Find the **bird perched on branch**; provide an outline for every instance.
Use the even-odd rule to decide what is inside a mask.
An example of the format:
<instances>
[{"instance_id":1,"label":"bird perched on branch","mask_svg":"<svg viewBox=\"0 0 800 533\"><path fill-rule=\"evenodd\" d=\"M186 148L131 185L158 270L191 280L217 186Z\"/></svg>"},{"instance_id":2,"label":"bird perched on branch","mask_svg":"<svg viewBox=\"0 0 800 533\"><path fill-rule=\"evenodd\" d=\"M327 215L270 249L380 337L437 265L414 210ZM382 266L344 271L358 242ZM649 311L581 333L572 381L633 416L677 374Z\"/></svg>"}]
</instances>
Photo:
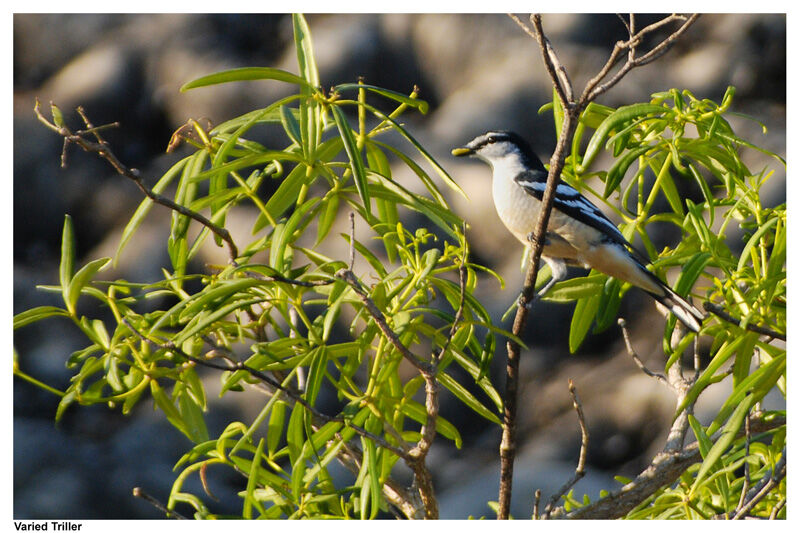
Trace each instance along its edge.
<instances>
[{"instance_id":1,"label":"bird perched on branch","mask_svg":"<svg viewBox=\"0 0 800 533\"><path fill-rule=\"evenodd\" d=\"M566 277L568 265L591 268L642 289L667 308L690 330L698 333L705 315L675 292L645 267L648 261L637 252L616 227L597 207L570 185L558 181L541 257L550 267L553 276L535 297L541 298L558 282ZM548 173L541 161L519 135L506 131L491 131L477 137L464 146L451 151L456 156L474 156L488 163L493 169L492 195L499 217L512 234L525 245L530 244L539 215Z\"/></svg>"}]
</instances>

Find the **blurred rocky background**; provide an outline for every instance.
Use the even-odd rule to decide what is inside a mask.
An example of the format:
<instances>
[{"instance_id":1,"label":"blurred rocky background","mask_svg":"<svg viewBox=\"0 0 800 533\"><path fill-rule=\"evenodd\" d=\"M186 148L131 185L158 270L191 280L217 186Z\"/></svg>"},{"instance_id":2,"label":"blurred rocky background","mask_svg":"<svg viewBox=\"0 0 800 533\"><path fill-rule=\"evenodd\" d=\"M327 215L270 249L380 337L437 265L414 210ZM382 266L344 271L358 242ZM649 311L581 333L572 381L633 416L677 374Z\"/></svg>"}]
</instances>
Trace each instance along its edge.
<instances>
[{"instance_id":1,"label":"blurred rocky background","mask_svg":"<svg viewBox=\"0 0 800 533\"><path fill-rule=\"evenodd\" d=\"M34 99L58 104L74 129L80 125L73 109L81 104L95 124L119 121L122 126L105 134L123 163L140 169L150 185L180 156L164 154L171 133L191 118L208 117L214 124L273 101L291 89L277 82L242 83L178 93L181 84L205 74L240 66L273 66L297 72L288 15L82 15L15 15L14 24L14 313L36 305L59 304L59 296L34 289L37 284L57 284L59 249L64 213L73 216L79 248L77 263L113 254L122 229L141 198L133 184L113 173L103 161L70 148L65 169L59 168L62 140L37 122L33 112ZM498 319L519 293L521 249L497 220L489 193L489 171L484 165L452 159L448 151L488 129L511 129L523 134L546 161L556 142L551 113L536 114L552 95L536 44L506 15L402 14L307 16L324 86L365 78L367 82L408 94L416 83L431 106L428 116L405 116L407 126L462 186L471 200L451 198L453 209L468 220L475 259L502 273L508 285L503 292L492 278L483 280L480 296ZM618 328L588 338L578 354L568 355L567 336L571 306L540 303L530 319L525 339L533 348L523 354L519 442L513 515L529 517L534 489L542 488L545 499L573 473L579 448L579 430L566 385L572 377L582 399L591 436L587 477L574 490L596 499L601 488L615 488L614 474L634 476L662 445L674 406L672 392L639 371L625 352ZM60 424L54 425L56 398L16 379L14 385L14 518L158 518L164 515L130 493L138 485L164 502L174 479L173 465L191 443L146 404L129 417L104 407L71 409ZM785 157L786 69L786 19L784 15L706 15L658 62L634 71L599 101L610 106L647 101L651 93L677 87L718 102L729 84L737 87L733 111L753 116L768 127L765 135L756 121L733 118L734 129L742 136ZM466 445L458 453L441 438L431 457L442 517L494 516L485 502L497 499L499 432L444 398L443 413L461 429ZM602 67L614 42L626 36L616 15L544 15L544 27L577 88ZM69 374L63 364L71 352L86 345L66 321L52 320L19 330L13 339L23 369L55 387L66 387ZM112 277L138 281L153 280L168 263L165 242L169 212L156 206ZM638 353L653 369L664 364L660 350L661 320L646 296L630 291L620 312L628 319ZM232 417L249 422L261 406L246 394L229 394L208 412L209 431L218 433ZM219 489L218 511L235 512L241 505L232 490ZM786 200L783 174L768 187L769 205ZM495 361L496 384L501 388L505 348L501 345ZM763 155L750 151L745 159L754 170L770 163ZM210 399L218 392L218 375L207 378ZM638 18L639 28L656 17L647 14ZM656 236L663 245L676 235ZM224 477L212 483L236 483Z\"/></svg>"}]
</instances>

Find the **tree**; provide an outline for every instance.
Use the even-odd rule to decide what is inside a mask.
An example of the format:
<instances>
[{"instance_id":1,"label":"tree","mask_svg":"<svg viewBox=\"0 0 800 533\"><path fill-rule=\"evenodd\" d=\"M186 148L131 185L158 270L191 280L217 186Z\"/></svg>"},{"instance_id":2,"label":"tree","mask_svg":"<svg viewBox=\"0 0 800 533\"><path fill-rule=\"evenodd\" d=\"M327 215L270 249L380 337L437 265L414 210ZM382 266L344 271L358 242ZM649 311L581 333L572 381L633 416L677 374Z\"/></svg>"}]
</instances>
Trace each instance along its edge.
<instances>
[{"instance_id":1,"label":"tree","mask_svg":"<svg viewBox=\"0 0 800 533\"><path fill-rule=\"evenodd\" d=\"M404 111L428 111L416 89L408 96L359 82L321 89L308 27L302 15L292 17L300 76L272 68L243 68L210 75L184 85L184 91L227 82L270 80L295 85L297 93L209 129L192 119L173 136L172 146L187 142L197 150L177 163L154 185L120 161L81 108L82 130L73 131L55 104L48 119L36 105L38 119L66 140L104 159L146 195L122 235L116 259L155 203L173 211L167 246L172 266L159 280L100 282L93 278L114 259L97 259L76 270L72 221L65 217L59 287L44 287L63 294L64 307L37 307L15 316L15 329L45 318L68 318L90 342L66 361L75 374L67 391L50 390L61 397L56 420L72 405L107 404L127 414L148 394L167 419L194 444L175 467L180 470L163 512L172 517L191 510L198 519L216 516L205 474L208 468L228 468L242 477L242 517L376 517L382 511L409 518L437 518L438 508L427 456L437 434L460 445L460 430L438 413L439 397L445 390L483 418L501 425L500 411L514 405L513 393L502 400L486 374L500 336L520 351L518 321L524 321L539 266L536 245L513 332L498 327L473 293L482 276L493 272L470 261L464 223L448 206L436 180L462 193L443 168L398 120ZM534 515L576 517L758 515L784 513L785 489L785 422L781 414L749 413L775 385L785 393L785 349L772 341L785 335L785 207L762 210L757 192L768 173L752 174L739 159L738 150L756 147L737 137L723 116L732 105L732 88L720 105L674 89L654 96L649 102L613 109L591 103L594 96L574 102L570 84L542 30L539 18L531 19L557 90L551 109L561 135L551 166L550 189L558 175L615 209L624 222L625 235L639 234L658 270L681 266L676 291L686 296L700 278L708 282L703 299L715 316L700 333L715 337L711 361L704 369L697 358L692 378L682 377L680 357L696 338L677 329L674 319L667 320L664 335L665 373L650 373L677 389L678 405L671 439L652 465L658 485L635 480L594 503L577 501L565 486L563 507L553 503ZM559 283L551 297L576 301L569 346L577 347L594 324L598 330L613 324L625 286L592 272L586 277ZM220 435L210 435L203 418L208 405L200 373L219 372L223 394L267 394L256 419L231 422ZM705 429L692 416L692 406L705 387L731 374L732 393L715 420ZM659 220L679 226L686 236L674 250L656 251L644 228ZM225 227L227 214L246 205L256 207L250 241L235 239ZM227 263L194 270L192 260L209 237L226 252ZM428 193L416 194L392 179L390 157L410 167ZM257 127L279 128L285 135L284 147L266 147L246 138ZM703 202L681 201L672 173L692 179L703 192ZM111 324L85 314L77 305L81 296L96 300L114 315ZM733 253L724 239L733 220L749 231L742 253ZM602 146L613 147L617 163L607 171L589 171ZM348 485L337 484L328 469L335 460L354 474ZM184 490L186 479L198 474L206 496ZM629 45L615 48L614 58L638 45L631 16ZM672 213L651 212L659 192L668 200ZM426 222L414 228L400 221L406 212L418 213ZM319 244L340 243L336 257L319 252ZM605 186L596 194L584 182L595 175ZM698 445L683 446L684 433L692 427ZM411 473L410 488L397 480L401 467ZM333 231L342 212L350 225L340 233ZM20 369L15 358L15 375L46 387ZM397 106L391 113L381 111L374 98ZM455 367L471 377L469 385L455 379ZM403 145L380 139L391 130ZM643 178L649 170L658 177L650 188ZM608 200L615 191L623 194L619 206ZM513 419L506 410L505 427L513 432ZM581 139L594 129L584 150ZM627 208L635 191L636 210ZM717 181L725 193L713 194Z\"/></svg>"}]
</instances>

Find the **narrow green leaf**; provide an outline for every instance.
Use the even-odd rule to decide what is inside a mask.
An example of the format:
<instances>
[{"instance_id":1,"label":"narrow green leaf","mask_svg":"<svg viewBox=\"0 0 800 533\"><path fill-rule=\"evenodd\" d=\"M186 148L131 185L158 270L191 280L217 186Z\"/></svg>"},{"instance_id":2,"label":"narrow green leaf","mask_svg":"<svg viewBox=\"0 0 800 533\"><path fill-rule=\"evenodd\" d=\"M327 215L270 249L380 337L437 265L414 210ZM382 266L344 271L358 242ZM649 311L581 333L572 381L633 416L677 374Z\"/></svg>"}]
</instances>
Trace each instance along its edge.
<instances>
[{"instance_id":1,"label":"narrow green leaf","mask_svg":"<svg viewBox=\"0 0 800 533\"><path fill-rule=\"evenodd\" d=\"M74 388L65 393L61 398L58 405L55 416L55 421L56 423L60 421L69 406L77 400L77 392Z\"/></svg>"},{"instance_id":2,"label":"narrow green leaf","mask_svg":"<svg viewBox=\"0 0 800 533\"><path fill-rule=\"evenodd\" d=\"M300 191L303 186L309 179L306 174L306 167L303 165L297 165L284 179L265 205L273 220L278 220L288 208L296 203ZM253 229L253 234L259 231L269 222L262 214L257 220Z\"/></svg>"},{"instance_id":3,"label":"narrow green leaf","mask_svg":"<svg viewBox=\"0 0 800 533\"><path fill-rule=\"evenodd\" d=\"M71 314L64 309L52 306L40 306L22 312L14 316L13 325L13 329L20 328L40 320L55 316L60 316L69 317Z\"/></svg>"},{"instance_id":4,"label":"narrow green leaf","mask_svg":"<svg viewBox=\"0 0 800 533\"><path fill-rule=\"evenodd\" d=\"M608 279L606 275L595 273L583 277L573 278L557 283L547 295L545 299L549 301L562 302L569 302L593 296L601 293Z\"/></svg>"},{"instance_id":5,"label":"narrow green leaf","mask_svg":"<svg viewBox=\"0 0 800 533\"><path fill-rule=\"evenodd\" d=\"M641 116L667 112L670 110L660 105L646 104L632 104L634 105L624 106L619 108L608 116L599 126L588 143L579 172L583 172L590 166L599 152L605 141L612 131L618 131L624 124ZM630 162L625 168L630 165Z\"/></svg>"},{"instance_id":6,"label":"narrow green leaf","mask_svg":"<svg viewBox=\"0 0 800 533\"><path fill-rule=\"evenodd\" d=\"M779 378L786 372L786 353L784 352L759 368L738 384L721 408L714 420L708 427L708 434L712 435L730 415L739 404L743 402L748 394L752 395L754 403L760 401L774 386Z\"/></svg>"},{"instance_id":7,"label":"narrow green leaf","mask_svg":"<svg viewBox=\"0 0 800 533\"><path fill-rule=\"evenodd\" d=\"M302 146L302 138L300 129L300 125L295 116L292 109L282 105L280 108L281 121L286 132L290 139L299 146Z\"/></svg>"},{"instance_id":8,"label":"narrow green leaf","mask_svg":"<svg viewBox=\"0 0 800 533\"><path fill-rule=\"evenodd\" d=\"M705 458L713 445L713 443L700 423L693 415L689 414L688 419L690 425L697 440L700 452L701 452L701 457Z\"/></svg>"},{"instance_id":9,"label":"narrow green leaf","mask_svg":"<svg viewBox=\"0 0 800 533\"><path fill-rule=\"evenodd\" d=\"M332 108L333 115L347 154L350 162L350 167L353 174L354 181L363 205L367 213L371 215L371 209L370 194L368 186L366 173L360 151L358 149L355 137L340 106L333 105Z\"/></svg>"},{"instance_id":10,"label":"narrow green leaf","mask_svg":"<svg viewBox=\"0 0 800 533\"><path fill-rule=\"evenodd\" d=\"M298 458L302 459L302 451L305 440L304 425L304 420L305 408L299 404L295 404L288 423L286 437L290 460L294 465Z\"/></svg>"},{"instance_id":11,"label":"narrow green leaf","mask_svg":"<svg viewBox=\"0 0 800 533\"><path fill-rule=\"evenodd\" d=\"M235 278L237 279L219 280L215 284L207 286L204 290L181 302L185 307L180 314L181 318L191 318L205 308L213 308L227 301L230 296L239 293L243 293L252 287L264 283L263 281L255 278Z\"/></svg>"},{"instance_id":12,"label":"narrow green leaf","mask_svg":"<svg viewBox=\"0 0 800 533\"><path fill-rule=\"evenodd\" d=\"M569 347L570 353L575 353L582 343L588 333L591 326L599 309L600 299L600 293L594 296L578 300L574 310L570 328L569 339Z\"/></svg>"},{"instance_id":13,"label":"narrow green leaf","mask_svg":"<svg viewBox=\"0 0 800 533\"><path fill-rule=\"evenodd\" d=\"M300 73L307 87L314 88L318 87L320 83L317 67L315 62L311 37L311 33L304 16L301 14L293 14L292 17L295 45Z\"/></svg>"},{"instance_id":14,"label":"narrow green leaf","mask_svg":"<svg viewBox=\"0 0 800 533\"><path fill-rule=\"evenodd\" d=\"M282 436L285 422L285 417L286 403L279 401L274 404L271 411L267 428L267 448L270 455L273 455L277 449L279 443Z\"/></svg>"},{"instance_id":15,"label":"narrow green leaf","mask_svg":"<svg viewBox=\"0 0 800 533\"><path fill-rule=\"evenodd\" d=\"M178 429L188 438L192 441L192 433L186 425L180 413L164 390L158 384L156 380L151 380L150 383L151 394L157 407L163 411L167 419L172 425Z\"/></svg>"},{"instance_id":16,"label":"narrow green leaf","mask_svg":"<svg viewBox=\"0 0 800 533\"><path fill-rule=\"evenodd\" d=\"M66 301L67 309L74 315L77 302L83 288L89 283L96 273L106 267L110 262L112 258L102 258L90 262L80 269L70 281L66 293Z\"/></svg>"},{"instance_id":17,"label":"narrow green leaf","mask_svg":"<svg viewBox=\"0 0 800 533\"><path fill-rule=\"evenodd\" d=\"M653 148L648 145L644 145L629 151L623 156L617 159L613 166L609 169L606 175L603 197L608 198L617 188L623 179L628 169L634 162L639 157L643 155Z\"/></svg>"},{"instance_id":18,"label":"narrow green leaf","mask_svg":"<svg viewBox=\"0 0 800 533\"><path fill-rule=\"evenodd\" d=\"M690 490L690 496L694 494L695 490L702 484L711 469L722 457L729 449L737 437L737 433L743 423L745 418L755 402L754 396L750 395L739 404L724 428L720 437L714 444L705 458L695 478L695 480Z\"/></svg>"},{"instance_id":19,"label":"narrow green leaf","mask_svg":"<svg viewBox=\"0 0 800 533\"><path fill-rule=\"evenodd\" d=\"M311 360L307 377L305 397L308 402L313 405L319 393L326 371L327 360L328 362L326 347L323 345L313 348L311 352Z\"/></svg>"},{"instance_id":20,"label":"narrow green leaf","mask_svg":"<svg viewBox=\"0 0 800 533\"><path fill-rule=\"evenodd\" d=\"M60 283L62 290L65 302L68 301L68 288L74 271L75 253L75 240L73 226L71 216L65 214L64 224L62 233L61 256L59 274Z\"/></svg>"},{"instance_id":21,"label":"narrow green leaf","mask_svg":"<svg viewBox=\"0 0 800 533\"><path fill-rule=\"evenodd\" d=\"M462 444L462 439L456 427L444 418L439 416L436 421L436 432L453 441L456 447L460 449ZM402 401L401 408L402 413L419 423L424 424L426 420L427 414L424 406L412 400L407 400Z\"/></svg>"},{"instance_id":22,"label":"narrow green leaf","mask_svg":"<svg viewBox=\"0 0 800 533\"><path fill-rule=\"evenodd\" d=\"M310 85L306 80L291 73L279 69L264 67L242 67L219 72L198 78L183 85L180 89L181 92L196 88L238 81L271 80L281 81L298 85L302 87L309 87L313 89L317 84Z\"/></svg>"},{"instance_id":23,"label":"narrow green leaf","mask_svg":"<svg viewBox=\"0 0 800 533\"><path fill-rule=\"evenodd\" d=\"M321 198L315 197L308 200L292 213L279 235L273 237L272 247L270 255L275 257L275 259L271 266L279 272L283 272L287 246L294 242L296 238L294 234L306 215L310 211L318 206Z\"/></svg>"},{"instance_id":24,"label":"narrow green leaf","mask_svg":"<svg viewBox=\"0 0 800 533\"><path fill-rule=\"evenodd\" d=\"M422 145L399 123L376 108L367 104L363 105L367 109L380 119L389 122L394 130L404 137L435 170L442 180L454 191L466 199L466 195L463 190L449 175L444 169Z\"/></svg>"},{"instance_id":25,"label":"narrow green leaf","mask_svg":"<svg viewBox=\"0 0 800 533\"><path fill-rule=\"evenodd\" d=\"M209 437L203 414L203 409L188 392L184 388L178 396L178 408L185 425L189 438L195 443L199 443L208 441Z\"/></svg>"},{"instance_id":26,"label":"narrow green leaf","mask_svg":"<svg viewBox=\"0 0 800 533\"><path fill-rule=\"evenodd\" d=\"M115 253L113 260L113 266L116 267L121 256L122 252L130 240L141 225L153 204L153 201L149 198L145 198L139 205L124 229ZM189 160L187 157L182 159L172 166L159 180L152 188L152 192L160 194L183 169Z\"/></svg>"},{"instance_id":27,"label":"narrow green leaf","mask_svg":"<svg viewBox=\"0 0 800 533\"><path fill-rule=\"evenodd\" d=\"M335 86L334 89L337 92L345 92L351 90L365 89L395 101L405 104L410 107L417 109L423 114L427 114L429 107L428 103L424 100L413 98L398 92L371 85L360 83L346 83Z\"/></svg>"},{"instance_id":28,"label":"narrow green leaf","mask_svg":"<svg viewBox=\"0 0 800 533\"><path fill-rule=\"evenodd\" d=\"M257 297L255 298L247 298L236 300L217 309L210 313L204 312L198 313L187 325L173 340L176 345L180 345L198 333L210 327L216 322L224 318L231 313L240 309L263 301L263 297Z\"/></svg>"},{"instance_id":29,"label":"narrow green leaf","mask_svg":"<svg viewBox=\"0 0 800 533\"><path fill-rule=\"evenodd\" d=\"M251 465L249 472L244 501L242 515L243 519L252 519L252 507L260 505L254 494L257 486L263 453L264 439L259 440Z\"/></svg>"},{"instance_id":30,"label":"narrow green leaf","mask_svg":"<svg viewBox=\"0 0 800 533\"><path fill-rule=\"evenodd\" d=\"M741 271L747 263L750 258L750 252L753 247L757 245L760 239L778 222L779 218L770 218L767 222L762 225L750 238L741 253L737 267L737 270Z\"/></svg>"},{"instance_id":31,"label":"narrow green leaf","mask_svg":"<svg viewBox=\"0 0 800 533\"><path fill-rule=\"evenodd\" d=\"M685 296L690 292L692 287L699 277L704 271L707 264L711 261L712 257L710 253L706 252L698 252L685 264L675 284L674 291L681 296Z\"/></svg>"},{"instance_id":32,"label":"narrow green leaf","mask_svg":"<svg viewBox=\"0 0 800 533\"><path fill-rule=\"evenodd\" d=\"M437 375L438 381L443 385L466 406L493 423L500 426L502 423L498 416L487 408L463 386L446 373L442 372Z\"/></svg>"},{"instance_id":33,"label":"narrow green leaf","mask_svg":"<svg viewBox=\"0 0 800 533\"><path fill-rule=\"evenodd\" d=\"M322 242L327 236L335 220L338 213L340 203L338 194L334 192L330 192L323 200L324 204L323 208L317 222L317 237L315 242L315 246Z\"/></svg>"}]
</instances>

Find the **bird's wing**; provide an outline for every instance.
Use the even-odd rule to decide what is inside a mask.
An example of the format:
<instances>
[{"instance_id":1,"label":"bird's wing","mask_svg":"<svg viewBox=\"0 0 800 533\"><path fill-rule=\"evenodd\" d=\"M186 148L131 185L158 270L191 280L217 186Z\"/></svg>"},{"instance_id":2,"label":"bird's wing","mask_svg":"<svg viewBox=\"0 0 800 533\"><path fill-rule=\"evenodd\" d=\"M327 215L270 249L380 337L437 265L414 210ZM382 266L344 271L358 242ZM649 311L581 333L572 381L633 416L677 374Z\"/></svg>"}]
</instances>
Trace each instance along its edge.
<instances>
[{"instance_id":1,"label":"bird's wing","mask_svg":"<svg viewBox=\"0 0 800 533\"><path fill-rule=\"evenodd\" d=\"M615 224L608 219L597 207L572 186L560 181L556 188L553 207L565 214L599 231L609 240L621 245L635 255L637 259L645 264L650 262L630 244L621 233ZM541 201L546 187L547 174L540 171L525 171L517 175L514 180L524 191Z\"/></svg>"}]
</instances>

